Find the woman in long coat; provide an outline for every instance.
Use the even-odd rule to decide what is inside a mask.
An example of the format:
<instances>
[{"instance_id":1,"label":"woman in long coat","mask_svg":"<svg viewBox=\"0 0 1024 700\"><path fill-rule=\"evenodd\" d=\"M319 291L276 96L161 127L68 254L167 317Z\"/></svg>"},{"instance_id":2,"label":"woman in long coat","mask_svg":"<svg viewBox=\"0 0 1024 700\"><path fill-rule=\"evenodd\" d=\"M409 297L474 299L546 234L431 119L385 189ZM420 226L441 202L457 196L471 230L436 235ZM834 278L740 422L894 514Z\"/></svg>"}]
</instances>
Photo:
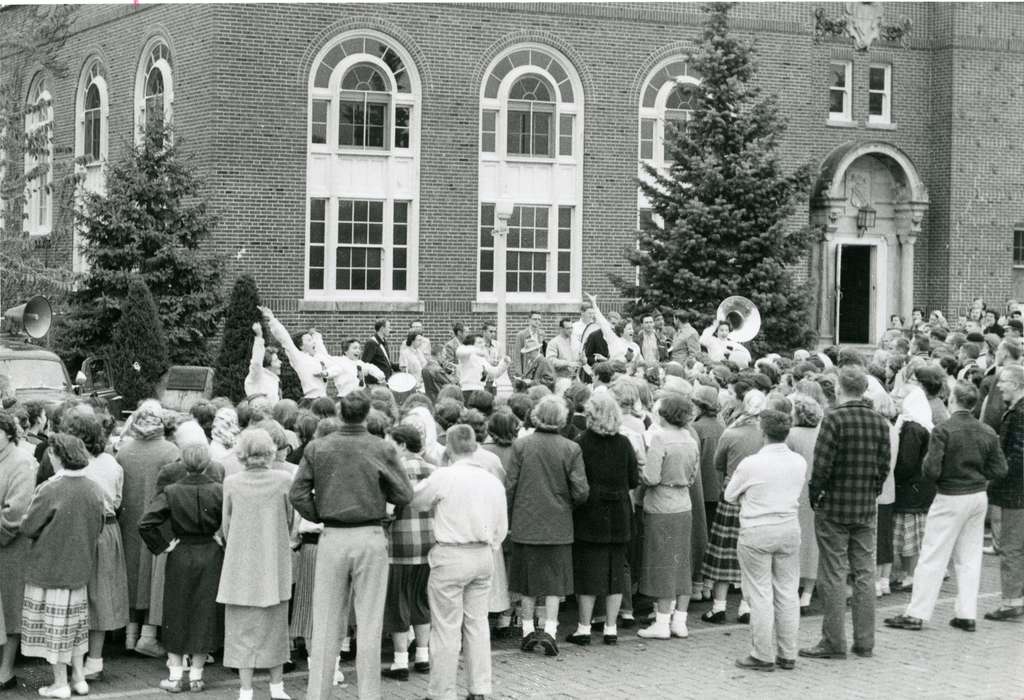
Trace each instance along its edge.
<instances>
[{"instance_id":1,"label":"woman in long coat","mask_svg":"<svg viewBox=\"0 0 1024 700\"><path fill-rule=\"evenodd\" d=\"M153 557L145 548L138 531L139 524L147 506L155 495L160 468L176 460L180 454L178 448L164 438L163 409L156 400L147 400L142 402L129 420L130 425L125 429L129 439L121 442L116 457L124 472L124 482L121 514L119 519L122 535L128 584L129 603L134 621L127 625L126 647L150 656L161 657L165 651L156 643L156 625L148 624L147 615L150 605ZM140 639L139 622L142 626Z\"/></svg>"},{"instance_id":2,"label":"woman in long coat","mask_svg":"<svg viewBox=\"0 0 1024 700\"><path fill-rule=\"evenodd\" d=\"M32 498L36 476L34 459L18 447L18 426L14 416L0 412L0 599L6 631L6 637L0 637L0 641L6 640L0 662L0 691L14 688L17 682L14 673L14 664L18 649L21 624L24 583L25 561L29 547L29 540L20 534L20 524Z\"/></svg>"},{"instance_id":3,"label":"woman in long coat","mask_svg":"<svg viewBox=\"0 0 1024 700\"><path fill-rule=\"evenodd\" d=\"M251 700L253 671L257 668L269 668L271 697L288 699L283 686L283 664L289 659L288 606L291 595L292 577L289 532L293 514L288 495L291 484L291 473L272 467L278 451L268 432L259 428L250 428L242 432L236 450L246 469L225 479L222 530L225 541L224 560L216 602L226 605L224 666L239 669L241 685L240 700Z\"/></svg>"},{"instance_id":4,"label":"woman in long coat","mask_svg":"<svg viewBox=\"0 0 1024 700\"><path fill-rule=\"evenodd\" d=\"M814 514L810 503L808 485L812 471L814 449L818 435L820 423L823 417L823 407L815 398L799 393L793 393L789 397L793 407L793 425L786 440L786 446L803 457L810 468L806 469L804 489L801 493L798 510L798 519L801 532L800 565L800 585L802 589L800 600L801 614L807 614L816 582L819 556L814 525Z\"/></svg>"},{"instance_id":5,"label":"woman in long coat","mask_svg":"<svg viewBox=\"0 0 1024 700\"><path fill-rule=\"evenodd\" d=\"M588 429L576 441L581 447L589 491L588 500L576 508L573 514L575 541L573 547L574 586L579 606L579 627L567 640L574 644L589 645L591 640L591 621L597 596L605 596L606 621L603 634L605 644L615 644L617 640L616 622L625 587L628 543L631 535L632 504L629 491L639 485L639 479L636 455L629 439L620 433L622 414L616 401L605 392L595 395L585 406Z\"/></svg>"},{"instance_id":6,"label":"woman in long coat","mask_svg":"<svg viewBox=\"0 0 1024 700\"><path fill-rule=\"evenodd\" d=\"M186 690L183 675L183 654L192 657L187 689L193 692L204 690L203 668L207 654L220 646L223 635L216 598L224 552L215 538L221 528L223 492L219 479L211 471L210 449L203 442L183 446L181 458L187 472L183 478L169 485L156 496L140 522L140 534L152 554L168 552L163 603L164 613L163 642L168 651L169 678L160 683L161 688L173 692ZM168 521L174 538L169 542L161 526Z\"/></svg>"}]
</instances>

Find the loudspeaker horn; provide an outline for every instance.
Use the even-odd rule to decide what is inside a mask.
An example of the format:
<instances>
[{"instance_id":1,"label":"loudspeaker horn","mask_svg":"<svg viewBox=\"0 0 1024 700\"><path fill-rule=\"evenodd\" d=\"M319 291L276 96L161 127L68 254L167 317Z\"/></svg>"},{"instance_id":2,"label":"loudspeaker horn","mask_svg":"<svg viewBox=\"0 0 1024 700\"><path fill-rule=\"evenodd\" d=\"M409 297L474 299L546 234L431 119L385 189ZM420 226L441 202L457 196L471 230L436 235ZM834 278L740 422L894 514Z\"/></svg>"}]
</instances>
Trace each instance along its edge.
<instances>
[{"instance_id":1,"label":"loudspeaker horn","mask_svg":"<svg viewBox=\"0 0 1024 700\"><path fill-rule=\"evenodd\" d=\"M31 338L38 339L45 337L50 328L52 320L52 309L48 300L42 296L35 296L26 303L9 309L4 312L4 318L10 325L13 332L23 332Z\"/></svg>"}]
</instances>

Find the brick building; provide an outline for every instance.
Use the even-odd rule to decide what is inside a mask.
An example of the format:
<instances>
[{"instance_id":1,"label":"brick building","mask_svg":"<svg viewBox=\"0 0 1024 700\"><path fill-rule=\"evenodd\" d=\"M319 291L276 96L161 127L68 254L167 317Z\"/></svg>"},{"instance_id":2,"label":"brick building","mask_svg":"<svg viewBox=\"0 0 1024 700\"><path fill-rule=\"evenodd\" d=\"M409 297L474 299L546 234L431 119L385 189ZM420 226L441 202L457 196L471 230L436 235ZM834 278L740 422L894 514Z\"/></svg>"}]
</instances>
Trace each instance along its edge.
<instances>
[{"instance_id":1,"label":"brick building","mask_svg":"<svg viewBox=\"0 0 1024 700\"><path fill-rule=\"evenodd\" d=\"M513 332L531 308L544 312L549 333L559 315L574 315L584 290L617 304L608 273L630 273L622 255L647 213L636 186L638 158L661 163L664 124L687 118L688 98L701 77L688 70L683 56L699 37L701 16L697 5L678 3L393 4L368 5L83 5L61 56L70 69L61 78L40 71L24 76L27 101L50 96L54 172L74 167L74 157L87 155L86 186L103 188L103 162L118 158L148 114L163 113L197 157L212 209L220 219L213 244L233 275L254 273L264 298L290 326L316 324L332 342L352 333L369 334L373 317L387 315L403 331L408 320L422 317L432 338L444 339L452 319L477 324L494 315L492 228L496 213L511 207L507 280ZM821 223L822 235L799 270L817 285L816 321L823 341L873 342L893 314L921 305L960 314L976 295L998 304L1024 293L1024 5L1005 3L881 3L884 24L905 16L913 25L906 43L878 40L859 52L848 35L815 39L815 9L835 19L862 10L859 3L748 3L733 9L732 28L758 44L758 85L777 95L790 126L781 147L787 166L810 161L821 170L812 198L791 223ZM53 220L52 194L31 194L27 226L33 235L47 236ZM875 211L873 226L858 227L858 212Z\"/></svg>"}]
</instances>

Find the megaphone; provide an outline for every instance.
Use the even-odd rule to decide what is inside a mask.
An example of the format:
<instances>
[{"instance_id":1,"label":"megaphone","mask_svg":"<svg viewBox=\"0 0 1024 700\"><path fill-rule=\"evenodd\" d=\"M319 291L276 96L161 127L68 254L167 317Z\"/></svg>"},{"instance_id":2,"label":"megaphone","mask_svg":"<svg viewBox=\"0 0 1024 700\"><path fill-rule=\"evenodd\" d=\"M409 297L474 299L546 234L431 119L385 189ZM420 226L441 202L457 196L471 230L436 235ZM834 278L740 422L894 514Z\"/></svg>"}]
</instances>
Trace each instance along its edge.
<instances>
[{"instance_id":1,"label":"megaphone","mask_svg":"<svg viewBox=\"0 0 1024 700\"><path fill-rule=\"evenodd\" d=\"M16 333L24 333L35 340L45 337L52 323L52 307L46 298L42 296L35 296L26 303L9 309L4 312L4 319L7 323L11 332Z\"/></svg>"}]
</instances>

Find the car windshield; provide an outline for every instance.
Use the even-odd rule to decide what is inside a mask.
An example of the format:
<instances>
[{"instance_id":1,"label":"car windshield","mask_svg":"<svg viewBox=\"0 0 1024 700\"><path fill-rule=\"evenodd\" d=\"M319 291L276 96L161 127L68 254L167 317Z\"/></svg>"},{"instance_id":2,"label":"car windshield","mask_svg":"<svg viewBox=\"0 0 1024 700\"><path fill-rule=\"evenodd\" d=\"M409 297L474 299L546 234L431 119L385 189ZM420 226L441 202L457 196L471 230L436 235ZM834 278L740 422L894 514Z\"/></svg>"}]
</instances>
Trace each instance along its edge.
<instances>
[{"instance_id":1,"label":"car windshield","mask_svg":"<svg viewBox=\"0 0 1024 700\"><path fill-rule=\"evenodd\" d=\"M34 358L8 358L0 360L0 374L7 376L15 390L24 389L43 389L68 390L67 381L63 368L59 362L51 360Z\"/></svg>"}]
</instances>

